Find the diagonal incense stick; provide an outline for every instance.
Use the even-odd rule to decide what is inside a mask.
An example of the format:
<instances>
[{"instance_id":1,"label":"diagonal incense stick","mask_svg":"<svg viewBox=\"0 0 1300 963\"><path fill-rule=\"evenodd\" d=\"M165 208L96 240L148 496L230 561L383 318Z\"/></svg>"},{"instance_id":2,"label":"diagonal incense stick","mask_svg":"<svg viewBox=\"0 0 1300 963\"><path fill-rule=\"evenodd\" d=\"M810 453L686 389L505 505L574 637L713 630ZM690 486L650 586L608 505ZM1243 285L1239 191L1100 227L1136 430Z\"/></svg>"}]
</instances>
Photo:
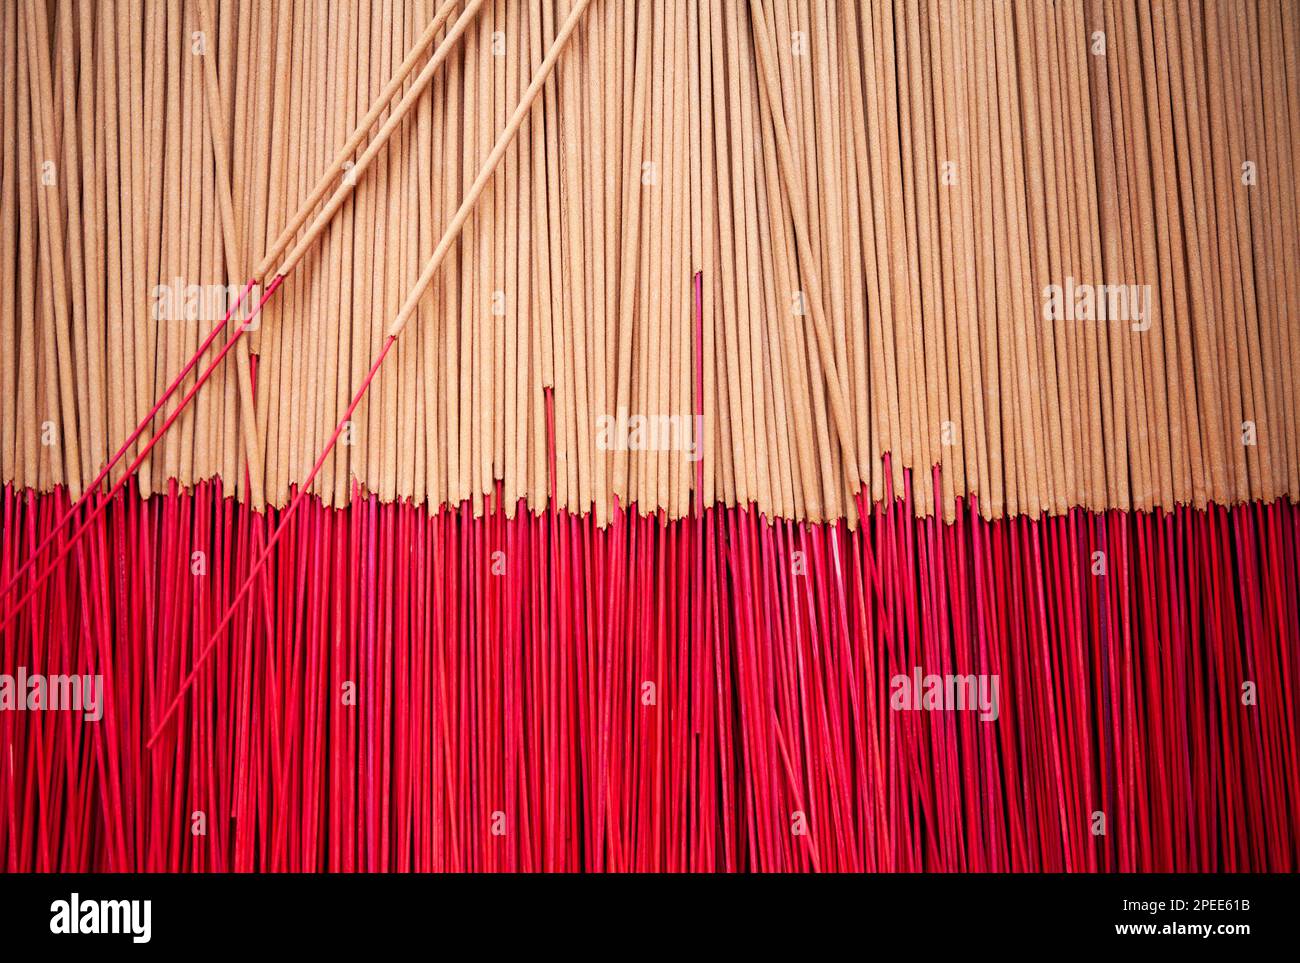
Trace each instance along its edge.
<instances>
[{"instance_id":1,"label":"diagonal incense stick","mask_svg":"<svg viewBox=\"0 0 1300 963\"><path fill-rule=\"evenodd\" d=\"M387 332L389 337L396 338L417 309L418 304L458 236L474 206L527 115L578 23L590 0L578 0L560 30L520 101L516 109L468 191L460 207L453 217L429 260Z\"/></svg>"},{"instance_id":2,"label":"diagonal incense stick","mask_svg":"<svg viewBox=\"0 0 1300 963\"><path fill-rule=\"evenodd\" d=\"M420 277L389 329L378 354L316 462L280 518L278 526L227 609L168 708L156 724L147 745L152 747L203 667L243 598L247 595L293 516L389 353L461 230L509 145L517 133L591 0L578 0L568 16L512 115L448 226Z\"/></svg>"},{"instance_id":3,"label":"diagonal incense stick","mask_svg":"<svg viewBox=\"0 0 1300 963\"><path fill-rule=\"evenodd\" d=\"M804 193L797 182L792 157L793 151L780 104L780 93L765 15L759 0L750 0L750 9L755 22L753 31L759 71L767 89L782 176L795 221L795 235L801 275L809 288L808 305L812 314L818 349L830 396L832 415L839 439L849 490L855 494L861 486L855 450L855 440L845 391L837 369L822 293L809 237L808 217L804 202Z\"/></svg>"},{"instance_id":4,"label":"diagonal incense stick","mask_svg":"<svg viewBox=\"0 0 1300 963\"><path fill-rule=\"evenodd\" d=\"M358 179L369 166L413 105L427 88L437 70L446 59L481 7L483 0L471 0L464 12L449 31L417 78L390 115L375 138L346 174L329 201L322 209L309 229L285 258L277 272L280 276L287 276L324 230L333 216L355 188ZM269 270L272 251L263 261Z\"/></svg>"},{"instance_id":5,"label":"diagonal incense stick","mask_svg":"<svg viewBox=\"0 0 1300 963\"><path fill-rule=\"evenodd\" d=\"M417 42L380 92L373 100L369 109L340 149L336 153L331 164L268 249L254 272L259 279L273 267L337 177L348 179L352 169L345 167L380 116L389 106L392 100L459 1L447 0L437 11ZM453 37L449 32L431 58L441 63L454 45L459 32ZM405 98L393 111L400 120L413 102ZM384 126L385 133L376 134L376 139L382 142L392 132L392 116ZM472 16L483 0L473 0L465 13Z\"/></svg>"},{"instance_id":6,"label":"diagonal incense stick","mask_svg":"<svg viewBox=\"0 0 1300 963\"><path fill-rule=\"evenodd\" d=\"M82 496L77 498L31 553L21 567L13 573L0 591L0 598L6 596L70 520L98 488L100 484L136 441L193 369L223 329L253 287L255 282L250 281L242 290L221 321L212 331L166 389L149 412L106 463L87 487Z\"/></svg>"},{"instance_id":7,"label":"diagonal incense stick","mask_svg":"<svg viewBox=\"0 0 1300 963\"><path fill-rule=\"evenodd\" d=\"M228 129L224 96L217 71L215 48L203 56L205 113L207 117L218 186L218 202L228 277L242 278L245 265L242 251L240 223L233 202L226 133ZM254 416L254 400L248 343L241 339L237 346L237 375L241 429L252 507L259 512L265 509L263 475ZM198 7L201 33L214 43L216 36L211 0L200 0ZM256 282L250 281L245 291Z\"/></svg>"},{"instance_id":8,"label":"diagonal incense stick","mask_svg":"<svg viewBox=\"0 0 1300 963\"><path fill-rule=\"evenodd\" d=\"M122 490L153 449L195 396L204 383L230 352L264 305L279 287L283 279L276 277L267 289L254 312L238 328L167 417L163 424L139 452L123 474L91 511L80 526L76 529L49 565L8 613L0 624L0 633L5 629L35 595L39 589L56 571L60 562L72 551L78 540L104 511L118 492ZM70 512L48 536L42 544L48 545L54 534L60 531Z\"/></svg>"},{"instance_id":9,"label":"diagonal incense stick","mask_svg":"<svg viewBox=\"0 0 1300 963\"><path fill-rule=\"evenodd\" d=\"M206 338L118 450L16 573L12 575L0 592L0 598L6 596L69 521L78 514L93 492L139 437L211 346L249 292L275 261L337 176L347 174L329 209L331 215L351 191L364 168L360 163L354 177L342 167L387 105L456 5L453 0L440 8L419 41L390 80L336 157L336 162L325 173L258 266L250 279L223 319ZM464 14L438 47L413 87L397 106L366 152L365 163L379 150L417 99L416 92L426 89L437 68L446 58L483 0L472 0ZM246 358L246 345L240 339L297 261L293 257L267 287L264 297L221 352L219 360L237 343L240 348L240 359ZM207 368L141 454L146 454L163 435L216 368L215 362ZM246 419L244 425L246 452L256 483L253 491L260 492L260 472L254 467L257 451L256 434ZM298 258L324 229L326 219L318 218L312 229L295 250ZM234 212L222 204L223 223L228 218L227 244L235 237ZM247 412L244 419L251 418L251 383L249 379L243 406ZM34 592L34 587L5 618L5 625ZM68 543L68 549L88 526L84 524ZM210 124L224 126L224 118L210 116ZM125 474L130 475L144 460L139 458ZM215 81L215 65L210 63L213 87L219 91ZM244 389L244 363L241 359L241 393ZM41 585L51 572L47 571L36 583ZM209 6L206 1L202 8L206 15ZM224 151L218 151L218 157L224 157ZM255 493L255 502L262 500Z\"/></svg>"}]
</instances>

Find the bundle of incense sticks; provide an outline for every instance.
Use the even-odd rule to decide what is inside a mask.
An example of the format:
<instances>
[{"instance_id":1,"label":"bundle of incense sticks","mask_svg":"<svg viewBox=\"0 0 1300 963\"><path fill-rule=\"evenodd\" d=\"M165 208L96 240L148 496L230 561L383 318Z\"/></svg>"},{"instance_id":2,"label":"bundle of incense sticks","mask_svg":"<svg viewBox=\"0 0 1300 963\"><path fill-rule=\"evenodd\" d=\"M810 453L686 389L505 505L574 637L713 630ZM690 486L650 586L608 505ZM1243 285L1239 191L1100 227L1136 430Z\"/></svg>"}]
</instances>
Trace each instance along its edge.
<instances>
[{"instance_id":1,"label":"bundle of incense sticks","mask_svg":"<svg viewBox=\"0 0 1300 963\"><path fill-rule=\"evenodd\" d=\"M991 1L427 0L17 0L3 10L0 177L0 857L5 869L1294 870L1300 853L1295 672L1300 655L1300 398L1296 287L1300 13L1288 0Z\"/></svg>"},{"instance_id":2,"label":"bundle of incense sticks","mask_svg":"<svg viewBox=\"0 0 1300 963\"><path fill-rule=\"evenodd\" d=\"M1297 292L1286 268L1297 261L1298 12L1288 0L1207 2L597 2L592 5L469 215L401 340L312 488L327 505L346 505L353 480L387 500L481 508L498 480L511 514L521 498L536 512L550 500L547 399L553 396L557 506L608 523L613 502L683 518L694 504L753 505L766 516L812 521L851 515L859 479L875 503L884 497L883 453L891 452L895 492L905 471L943 467L942 509L952 522L958 497L976 495L986 518L1300 497L1300 384L1295 376ZM294 268L244 338L248 352L216 370L137 474L141 495L216 477L240 499L246 480L279 507L303 481L573 4L562 2L118 2L6 5L0 332L0 479L20 487L81 493L214 327L259 264L262 285L290 259ZM703 273L702 343L696 348L690 284ZM403 101L436 53L441 59L408 105ZM936 502L926 484L912 494L923 516ZM336 187L343 201L316 224Z\"/></svg>"},{"instance_id":3,"label":"bundle of incense sticks","mask_svg":"<svg viewBox=\"0 0 1300 963\"><path fill-rule=\"evenodd\" d=\"M985 522L972 504L951 524L917 517L905 498L866 506L859 526L765 521L752 509L710 508L701 518L668 522L619 509L603 530L591 517L551 510L506 517L496 496L478 519L466 505L434 514L356 491L346 513L313 502L295 516L263 583L152 748L148 739L248 569L257 520L210 482L166 498L118 497L57 580L0 640L4 671L103 677L103 707L0 713L0 867L13 870L586 870L1295 871L1300 824L1296 681L1300 666L1300 514L1281 503L1154 514L1111 512ZM3 570L53 522L67 498L5 493Z\"/></svg>"}]
</instances>

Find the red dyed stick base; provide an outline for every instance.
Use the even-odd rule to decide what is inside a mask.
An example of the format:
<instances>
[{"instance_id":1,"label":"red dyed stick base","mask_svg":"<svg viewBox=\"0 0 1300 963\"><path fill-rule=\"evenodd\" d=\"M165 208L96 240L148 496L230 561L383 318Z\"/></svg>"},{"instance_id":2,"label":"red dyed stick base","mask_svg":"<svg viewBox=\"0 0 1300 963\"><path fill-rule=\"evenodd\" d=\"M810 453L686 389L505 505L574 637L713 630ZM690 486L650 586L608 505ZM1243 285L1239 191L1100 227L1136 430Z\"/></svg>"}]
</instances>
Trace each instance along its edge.
<instances>
[{"instance_id":1,"label":"red dyed stick base","mask_svg":"<svg viewBox=\"0 0 1300 963\"><path fill-rule=\"evenodd\" d=\"M1300 830L1297 670L1300 666L1300 511L1288 504L983 523L968 506L954 525L915 519L902 501L872 511L862 528L765 523L751 511L716 509L674 524L619 512L607 530L566 514L471 517L466 509L438 513L363 499L341 512L307 501L154 751L144 745L274 525L206 486L145 501L120 495L0 639L0 868L7 870L577 870L1295 871ZM67 508L68 497L5 490L0 521L0 584L15 572ZM5 614L63 544L58 539L3 602ZM73 712L70 686L53 676L91 676ZM48 680L45 706L29 705L34 675ZM100 707L87 709L96 673L104 680Z\"/></svg>"}]
</instances>

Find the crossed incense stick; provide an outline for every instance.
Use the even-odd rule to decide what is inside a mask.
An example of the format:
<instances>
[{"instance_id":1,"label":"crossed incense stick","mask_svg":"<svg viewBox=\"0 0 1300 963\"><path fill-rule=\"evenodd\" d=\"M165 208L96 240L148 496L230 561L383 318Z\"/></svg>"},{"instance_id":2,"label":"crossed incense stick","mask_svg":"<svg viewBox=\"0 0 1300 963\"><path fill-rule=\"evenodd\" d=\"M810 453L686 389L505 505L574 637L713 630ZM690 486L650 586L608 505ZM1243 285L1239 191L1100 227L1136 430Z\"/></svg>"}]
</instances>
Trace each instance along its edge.
<instances>
[{"instance_id":1,"label":"crossed incense stick","mask_svg":"<svg viewBox=\"0 0 1300 963\"><path fill-rule=\"evenodd\" d=\"M155 726L146 747L152 747L206 663L239 604L251 589L293 516L389 353L416 310L419 303L523 122L591 1L578 0L563 24L512 115L448 226L421 274L389 328L381 348L322 452L281 516L279 524L190 671L169 706ZM284 270L292 268L305 246L301 242L276 277L282 279ZM338 203L332 202L321 215L337 210ZM325 224L319 217L312 231L322 230Z\"/></svg>"},{"instance_id":2,"label":"crossed incense stick","mask_svg":"<svg viewBox=\"0 0 1300 963\"><path fill-rule=\"evenodd\" d=\"M485 0L471 0L355 165L348 161L455 7L455 0L443 4L338 153L333 162L273 244L234 303L148 413L64 516L0 591L2 599L83 506L203 357L257 282L277 260L340 172L344 175L311 226L278 267L255 308L242 322L122 475L0 624L0 633L9 626L125 484L236 344L240 344L240 371L247 368L247 343L239 340L329 223L360 178L451 52ZM396 317L378 353L312 470L299 486L256 563L147 741L150 748L195 681L243 596L248 594L298 507L387 356L424 295L532 107L591 0L579 0L568 15L502 132ZM221 205L226 235L226 252L232 264L238 264L234 210L227 193ZM244 436L250 465L255 464L256 438L246 417ZM212 109L213 142L219 156L224 155L216 132L222 120ZM212 23L211 0L200 0L201 23ZM205 74L210 96L217 83L216 70L210 60ZM208 103L221 104L220 91ZM261 500L259 479L255 501Z\"/></svg>"},{"instance_id":3,"label":"crossed incense stick","mask_svg":"<svg viewBox=\"0 0 1300 963\"><path fill-rule=\"evenodd\" d=\"M84 505L193 370L258 282L271 269L340 173L344 176L305 234L285 257L257 304L127 468L0 625L0 632L13 621L130 478L231 350L238 344L241 392L247 392L243 430L254 504L263 505L260 474L256 467L256 433L251 421L251 382L246 342L240 339L318 238L399 124L426 89L484 2L471 0L359 159L353 164L348 161L457 5L449 0L440 9L338 153L331 166L286 225L228 311L150 410L87 488L0 591L5 597ZM451 248L575 30L591 0L577 0L515 110L391 326L375 360L308 476L300 485L253 568L151 736L150 748L175 712L244 596L248 593L303 498ZM209 57L205 69L205 88L220 181L226 186L224 124L215 65ZM239 235L229 191L224 191L220 204L228 262L237 269L240 259L236 239ZM211 0L200 0L201 24L212 23Z\"/></svg>"}]
</instances>

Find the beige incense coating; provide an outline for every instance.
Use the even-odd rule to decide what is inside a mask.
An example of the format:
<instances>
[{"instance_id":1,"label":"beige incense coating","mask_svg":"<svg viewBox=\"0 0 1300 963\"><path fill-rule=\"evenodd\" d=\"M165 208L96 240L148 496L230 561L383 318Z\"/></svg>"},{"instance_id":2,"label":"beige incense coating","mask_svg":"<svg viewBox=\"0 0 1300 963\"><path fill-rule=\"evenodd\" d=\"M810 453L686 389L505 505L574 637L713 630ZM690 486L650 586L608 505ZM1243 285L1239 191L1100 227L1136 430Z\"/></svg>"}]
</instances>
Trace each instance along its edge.
<instances>
[{"instance_id":1,"label":"beige incense coating","mask_svg":"<svg viewBox=\"0 0 1300 963\"><path fill-rule=\"evenodd\" d=\"M336 177L347 172L344 167L398 91L457 4L460 0L448 0L439 9L409 53L381 91L372 101L368 111L336 154L331 164L267 251L254 274L255 280L264 280L263 275L272 267L323 197ZM382 143L387 135L381 134L375 138ZM483 0L476 0L475 9Z\"/></svg>"},{"instance_id":2,"label":"beige incense coating","mask_svg":"<svg viewBox=\"0 0 1300 963\"><path fill-rule=\"evenodd\" d=\"M861 487L855 450L855 440L845 392L836 367L817 269L810 246L807 214L794 173L793 152L783 118L767 29L760 0L751 0L750 7L756 23L754 34L759 71L768 89L782 175L793 210L801 274L809 287L808 300L814 323L818 347L830 395L831 409L850 490L856 491Z\"/></svg>"},{"instance_id":3,"label":"beige incense coating","mask_svg":"<svg viewBox=\"0 0 1300 963\"><path fill-rule=\"evenodd\" d=\"M591 0L578 0L547 53L510 119L443 235L433 254L387 332L389 337L397 337L418 306L420 300L447 254L502 157L531 109L536 98Z\"/></svg>"},{"instance_id":4,"label":"beige incense coating","mask_svg":"<svg viewBox=\"0 0 1300 963\"><path fill-rule=\"evenodd\" d=\"M240 222L233 203L227 139L228 122L216 62L214 19L211 0L198 0L200 32L207 38L208 49L202 57L204 76L204 102L213 149L217 181L217 191L228 277L237 282L245 277ZM263 482L263 462L257 435L248 341L241 338L236 346L240 425L250 483L250 499L255 510L262 511L265 505ZM254 295L250 290L238 311L246 317L253 305L246 303Z\"/></svg>"}]
</instances>

